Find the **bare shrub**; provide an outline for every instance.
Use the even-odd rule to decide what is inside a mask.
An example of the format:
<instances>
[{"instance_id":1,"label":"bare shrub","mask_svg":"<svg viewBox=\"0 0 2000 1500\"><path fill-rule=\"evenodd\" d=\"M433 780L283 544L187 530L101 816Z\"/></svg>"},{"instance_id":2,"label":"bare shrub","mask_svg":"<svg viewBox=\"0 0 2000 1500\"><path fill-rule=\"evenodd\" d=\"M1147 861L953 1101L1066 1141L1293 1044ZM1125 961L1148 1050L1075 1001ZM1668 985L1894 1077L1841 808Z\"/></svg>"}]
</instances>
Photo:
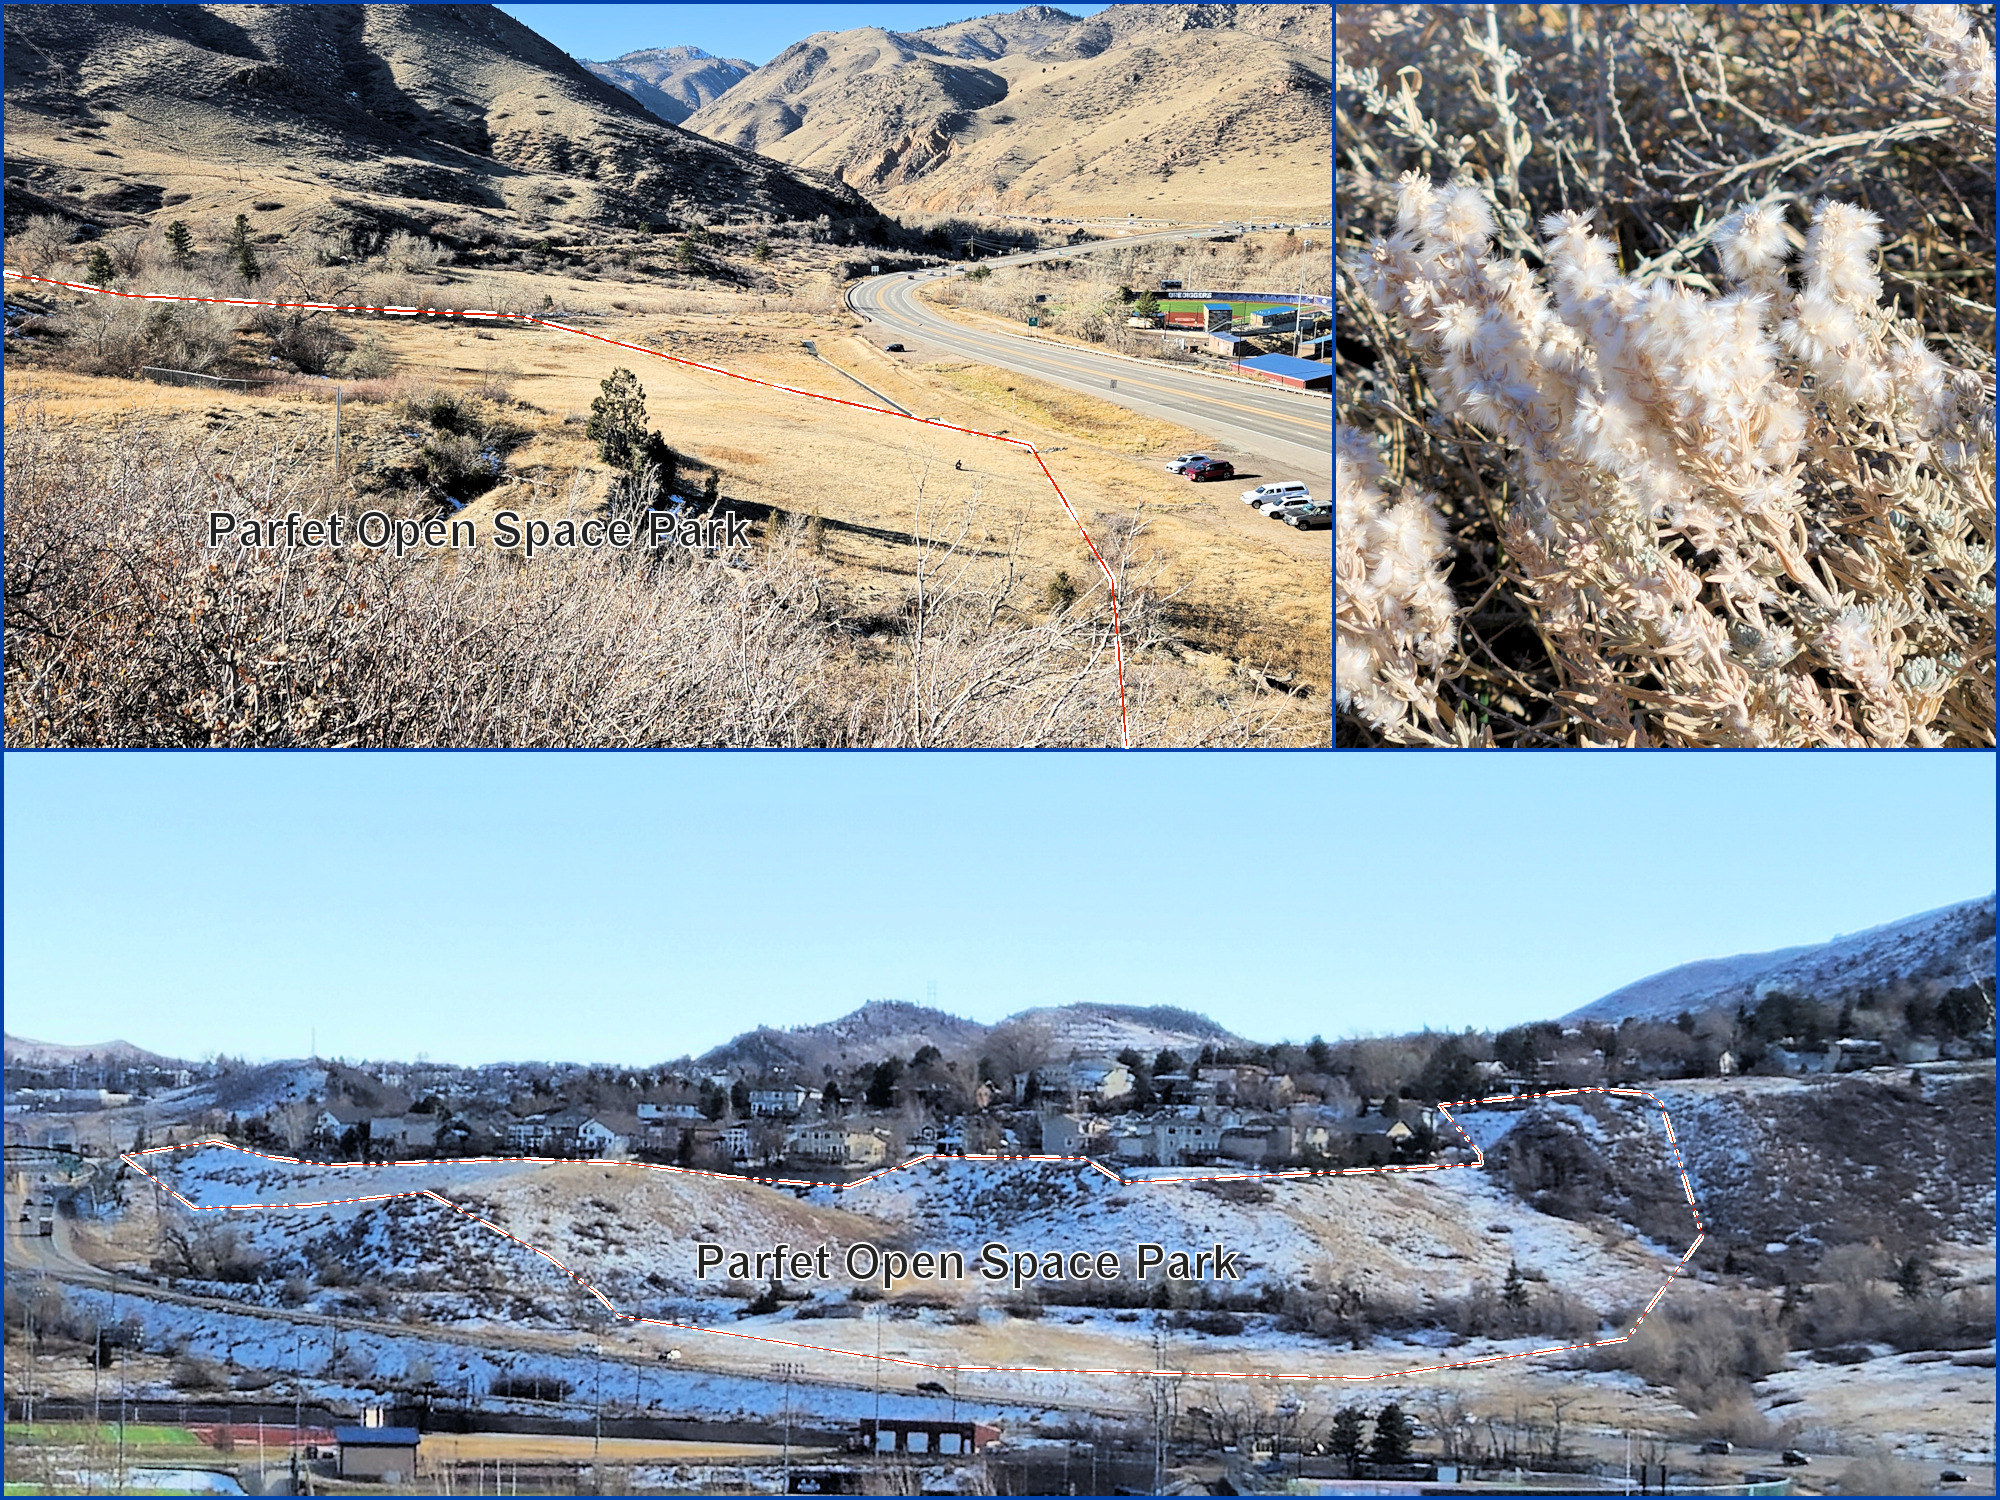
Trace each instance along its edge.
<instances>
[{"instance_id":1,"label":"bare shrub","mask_svg":"<svg viewBox=\"0 0 2000 1500\"><path fill-rule=\"evenodd\" d=\"M48 275L67 260L75 230L68 221L53 215L36 215L28 218L19 229L6 234L5 246L8 263L32 275Z\"/></svg>"},{"instance_id":2,"label":"bare shrub","mask_svg":"<svg viewBox=\"0 0 2000 1500\"><path fill-rule=\"evenodd\" d=\"M1339 25L1339 420L1384 444L1393 481L1435 498L1455 641L1442 629L1404 629L1373 597L1374 574L1340 570L1341 702L1354 743L1725 745L1990 745L1994 743L1993 112L1975 81L1990 52L1973 11L1784 6L1549 8L1356 7ZM1439 560L1414 534L1411 576Z\"/></svg>"},{"instance_id":3,"label":"bare shrub","mask_svg":"<svg viewBox=\"0 0 2000 1500\"><path fill-rule=\"evenodd\" d=\"M1875 1496L1921 1495L1934 1492L1928 1476L1918 1465L1872 1453L1849 1464L1840 1475L1837 1492L1844 1495Z\"/></svg>"},{"instance_id":4,"label":"bare shrub","mask_svg":"<svg viewBox=\"0 0 2000 1500\"><path fill-rule=\"evenodd\" d=\"M399 559L389 549L203 549L207 511L353 518L359 507L330 481L318 419L282 436L261 456L219 454L209 440L135 419L101 440L79 446L72 431L16 405L6 443L6 727L12 745L904 745L1117 743L1119 705L1102 577L1058 620L1042 621L1019 580L1013 545L972 547L987 530L977 511L938 507L921 512L911 605L879 644L858 651L800 528L784 528L780 544L703 555L684 546L549 550L528 562L491 544L442 556L418 547ZM1127 673L1135 741L1242 743L1293 733L1283 697L1245 693L1223 706L1162 660ZM474 397L389 381L355 393L398 400L440 434L493 442L495 415ZM1160 640L1143 567L1125 546L1112 554L1125 576L1127 649ZM582 485L534 513L549 519L590 514Z\"/></svg>"},{"instance_id":5,"label":"bare shrub","mask_svg":"<svg viewBox=\"0 0 2000 1500\"><path fill-rule=\"evenodd\" d=\"M389 271L398 276L414 276L432 271L452 258L452 252L429 238L414 235L398 229L383 244L379 255Z\"/></svg>"},{"instance_id":6,"label":"bare shrub","mask_svg":"<svg viewBox=\"0 0 2000 1500\"><path fill-rule=\"evenodd\" d=\"M226 1373L221 1366L212 1360L195 1356L183 1356L173 1363L170 1379L176 1388L188 1391L209 1391L225 1389L227 1385Z\"/></svg>"},{"instance_id":7,"label":"bare shrub","mask_svg":"<svg viewBox=\"0 0 2000 1500\"><path fill-rule=\"evenodd\" d=\"M1698 1413L1708 1411L1746 1391L1748 1382L1759 1380L1784 1367L1786 1338L1769 1310L1733 1304L1719 1295L1662 1303L1627 1342L1590 1350L1583 1359L1589 1369L1631 1369L1649 1383L1673 1388L1683 1405Z\"/></svg>"}]
</instances>

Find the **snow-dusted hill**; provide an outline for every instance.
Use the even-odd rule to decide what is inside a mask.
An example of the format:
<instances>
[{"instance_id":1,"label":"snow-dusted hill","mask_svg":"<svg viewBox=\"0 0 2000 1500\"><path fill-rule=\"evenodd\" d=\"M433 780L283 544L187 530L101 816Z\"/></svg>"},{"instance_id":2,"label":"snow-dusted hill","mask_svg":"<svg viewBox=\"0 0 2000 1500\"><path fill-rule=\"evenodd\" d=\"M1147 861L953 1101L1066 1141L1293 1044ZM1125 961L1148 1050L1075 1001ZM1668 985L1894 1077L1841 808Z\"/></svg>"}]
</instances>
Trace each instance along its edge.
<instances>
[{"instance_id":1,"label":"snow-dusted hill","mask_svg":"<svg viewBox=\"0 0 2000 1500\"><path fill-rule=\"evenodd\" d=\"M1995 897L1989 897L1934 910L1820 944L1690 963L1632 983L1567 1015L1564 1020L1614 1022L1630 1017L1666 1021L1682 1012L1755 1001L1761 991L1782 990L1823 1001L1843 1001L1902 982L1967 983L1980 976L1991 982L1995 972Z\"/></svg>"}]
</instances>

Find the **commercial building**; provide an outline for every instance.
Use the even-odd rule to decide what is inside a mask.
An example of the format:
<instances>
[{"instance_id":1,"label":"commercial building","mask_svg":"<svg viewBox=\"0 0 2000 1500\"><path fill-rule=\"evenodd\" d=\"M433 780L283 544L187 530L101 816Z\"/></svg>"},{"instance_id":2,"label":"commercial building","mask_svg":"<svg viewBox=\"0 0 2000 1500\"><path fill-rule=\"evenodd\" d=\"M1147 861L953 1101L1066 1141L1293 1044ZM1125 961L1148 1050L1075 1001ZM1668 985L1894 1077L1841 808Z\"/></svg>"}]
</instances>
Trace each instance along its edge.
<instances>
[{"instance_id":1,"label":"commercial building","mask_svg":"<svg viewBox=\"0 0 2000 1500\"><path fill-rule=\"evenodd\" d=\"M347 1479L378 1479L393 1485L415 1479L420 1434L416 1428L382 1427L338 1427L335 1431L340 1477Z\"/></svg>"},{"instance_id":2,"label":"commercial building","mask_svg":"<svg viewBox=\"0 0 2000 1500\"><path fill-rule=\"evenodd\" d=\"M1292 356L1272 354L1237 361L1230 367L1236 373L1253 376L1296 389L1331 391L1332 372L1330 366Z\"/></svg>"}]
</instances>

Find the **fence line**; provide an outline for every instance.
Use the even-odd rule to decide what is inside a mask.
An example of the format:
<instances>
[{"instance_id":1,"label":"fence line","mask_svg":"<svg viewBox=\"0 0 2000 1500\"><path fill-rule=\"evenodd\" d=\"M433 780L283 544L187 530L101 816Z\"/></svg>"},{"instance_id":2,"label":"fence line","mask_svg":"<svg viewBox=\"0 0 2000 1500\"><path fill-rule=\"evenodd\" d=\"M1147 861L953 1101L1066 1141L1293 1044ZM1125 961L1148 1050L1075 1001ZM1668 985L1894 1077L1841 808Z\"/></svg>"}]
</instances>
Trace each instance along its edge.
<instances>
[{"instance_id":1,"label":"fence line","mask_svg":"<svg viewBox=\"0 0 2000 1500\"><path fill-rule=\"evenodd\" d=\"M224 377L157 367L142 367L142 374L160 383L176 385L203 384L217 388L246 391L254 385L263 385L271 383L266 379Z\"/></svg>"}]
</instances>

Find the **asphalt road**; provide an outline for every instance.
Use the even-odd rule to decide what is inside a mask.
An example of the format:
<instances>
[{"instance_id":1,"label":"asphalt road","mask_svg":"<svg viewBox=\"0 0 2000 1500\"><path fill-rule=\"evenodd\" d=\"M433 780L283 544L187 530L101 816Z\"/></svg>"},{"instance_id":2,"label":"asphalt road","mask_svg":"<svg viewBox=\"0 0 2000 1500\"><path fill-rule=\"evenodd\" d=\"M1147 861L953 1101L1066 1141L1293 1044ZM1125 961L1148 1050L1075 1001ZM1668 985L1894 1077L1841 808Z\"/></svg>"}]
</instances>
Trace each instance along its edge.
<instances>
[{"instance_id":1,"label":"asphalt road","mask_svg":"<svg viewBox=\"0 0 2000 1500\"><path fill-rule=\"evenodd\" d=\"M969 327L942 317L915 297L917 287L950 272L894 273L861 281L848 292L849 307L870 319L873 330L889 340L949 353L1039 379L1190 428L1215 446L1232 446L1262 460L1268 478L1331 479L1332 403L1324 397L1253 386L1150 362L1141 363L1062 345ZM1179 230L994 258L984 264L1016 264L1072 257L1115 246L1210 235L1214 229Z\"/></svg>"}]
</instances>

